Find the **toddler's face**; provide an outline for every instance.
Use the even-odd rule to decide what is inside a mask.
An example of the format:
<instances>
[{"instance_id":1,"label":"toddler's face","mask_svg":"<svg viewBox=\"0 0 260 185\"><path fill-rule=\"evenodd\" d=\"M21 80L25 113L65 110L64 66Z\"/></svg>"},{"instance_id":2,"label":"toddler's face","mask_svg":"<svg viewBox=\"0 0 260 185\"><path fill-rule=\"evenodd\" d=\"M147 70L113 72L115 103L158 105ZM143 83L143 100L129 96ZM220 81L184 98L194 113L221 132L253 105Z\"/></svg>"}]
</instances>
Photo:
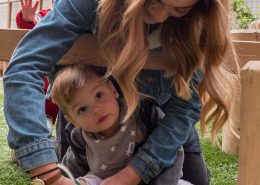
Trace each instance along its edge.
<instances>
[{"instance_id":1,"label":"toddler's face","mask_svg":"<svg viewBox=\"0 0 260 185\"><path fill-rule=\"evenodd\" d=\"M119 95L117 91L113 85L111 81L106 81L102 78L94 75L91 75L87 80L85 86L77 91L74 98L71 102L68 107L68 111L69 115L66 116L69 121L88 132L95 133L99 133L107 137L111 136L116 132L119 127L118 123L119 117L119 110L118 99Z\"/></svg>"},{"instance_id":2,"label":"toddler's face","mask_svg":"<svg viewBox=\"0 0 260 185\"><path fill-rule=\"evenodd\" d=\"M150 0L150 1L144 11L144 22L148 24L152 24L161 23L165 21L169 16L180 17L185 16L192 8L197 2L199 0Z\"/></svg>"}]
</instances>

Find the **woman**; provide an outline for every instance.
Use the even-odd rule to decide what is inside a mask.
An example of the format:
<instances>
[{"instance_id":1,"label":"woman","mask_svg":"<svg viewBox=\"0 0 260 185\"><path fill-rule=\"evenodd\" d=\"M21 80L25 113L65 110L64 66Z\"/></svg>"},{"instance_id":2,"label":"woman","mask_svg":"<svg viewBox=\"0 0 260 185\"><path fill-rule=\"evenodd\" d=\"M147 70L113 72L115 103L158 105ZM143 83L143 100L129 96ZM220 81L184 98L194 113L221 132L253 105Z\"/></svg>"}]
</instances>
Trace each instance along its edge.
<instances>
[{"instance_id":1,"label":"woman","mask_svg":"<svg viewBox=\"0 0 260 185\"><path fill-rule=\"evenodd\" d=\"M44 96L41 88L43 84L42 77L53 70L54 65L68 50L79 36L87 30L95 29L98 19L98 31L105 58L109 64L109 72L119 83L125 97L128 109L125 119L129 118L135 109L142 94L147 94L156 98L165 113L165 117L159 127L151 134L146 142L136 154L127 167L115 175L105 180L101 184L137 184L142 180L147 183L168 166L174 163L176 151L180 145L185 143L199 117L203 129L209 121L213 123L213 137L228 117L230 98L229 85L222 67L228 54L232 49L228 26L228 0L137 0L121 1L101 0L98 11L96 11L98 5L95 0L69 0L59 2L41 22L24 38L16 49L4 77L5 99L5 116L10 129L8 140L11 147L15 149L16 155L23 170L30 171L31 176L36 176L45 172L49 172L39 178L55 179L51 184L74 184L62 176L56 179L57 172L56 165L57 159L46 127L43 108ZM147 61L149 47L153 48L149 36L157 31L160 35L160 42L155 41L156 45L161 44L161 51L164 57L172 63L172 67L165 70L168 78L164 78L164 71L153 71L145 70L140 73L141 69ZM135 86L138 73L141 83ZM201 74L200 69L205 74L200 82ZM200 114L200 102L204 103Z\"/></svg>"}]
</instances>

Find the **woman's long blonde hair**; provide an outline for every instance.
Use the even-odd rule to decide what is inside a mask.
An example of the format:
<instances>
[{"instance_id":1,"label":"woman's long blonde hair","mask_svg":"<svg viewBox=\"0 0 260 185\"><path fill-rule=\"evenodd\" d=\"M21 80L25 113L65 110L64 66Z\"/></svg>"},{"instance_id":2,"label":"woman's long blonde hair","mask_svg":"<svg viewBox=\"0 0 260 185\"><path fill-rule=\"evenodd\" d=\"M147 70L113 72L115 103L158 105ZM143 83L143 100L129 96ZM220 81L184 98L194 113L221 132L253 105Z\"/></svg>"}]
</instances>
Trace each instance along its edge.
<instances>
[{"instance_id":1,"label":"woman's long blonde hair","mask_svg":"<svg viewBox=\"0 0 260 185\"><path fill-rule=\"evenodd\" d=\"M180 18L170 17L162 24L161 39L162 49L168 60L172 62L172 67L167 69L164 73L174 78L172 83L178 96L188 100L191 97L190 92L190 81L195 71L201 69L205 72L199 87L199 94L203 105L200 119L202 130L205 130L208 123L212 123L212 133L214 139L219 130L228 118L231 101L232 93L231 89L232 85L229 80L223 65L227 60L228 55L235 56L230 36L229 23L229 1L225 0L199 0L188 14ZM144 23L143 18L144 8L150 0L100 0L98 12L99 16L99 32L105 59L109 62L108 73L112 75L117 81L123 92L128 109L125 117L125 121L132 115L138 104L140 98L142 94L137 90L136 83L136 78L139 73L148 60L148 44L147 37L148 31Z\"/></svg>"}]
</instances>

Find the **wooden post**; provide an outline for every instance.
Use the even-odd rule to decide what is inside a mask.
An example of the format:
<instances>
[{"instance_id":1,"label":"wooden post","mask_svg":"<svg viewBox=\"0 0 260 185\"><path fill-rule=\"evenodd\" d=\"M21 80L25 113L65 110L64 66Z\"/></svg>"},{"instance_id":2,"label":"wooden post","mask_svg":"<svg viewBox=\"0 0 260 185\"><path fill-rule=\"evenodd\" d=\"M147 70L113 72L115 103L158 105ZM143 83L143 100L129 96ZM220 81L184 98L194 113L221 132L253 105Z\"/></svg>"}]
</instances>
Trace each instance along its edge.
<instances>
[{"instance_id":1,"label":"wooden post","mask_svg":"<svg viewBox=\"0 0 260 185\"><path fill-rule=\"evenodd\" d=\"M233 82L236 87L236 91L233 97L231 107L229 120L226 122L222 129L222 151L228 154L238 155L239 153L240 128L240 124L245 124L241 121L240 116L242 112L240 113L241 98L240 90L240 86L241 82L237 80L237 75L233 74L234 75L229 75ZM239 64L242 68L248 61L253 60L260 60L260 56L259 52L260 48L260 32L256 30L232 30L232 36L233 42L238 55ZM232 58L229 60L230 64L234 63ZM229 67L233 67L232 65Z\"/></svg>"},{"instance_id":2,"label":"wooden post","mask_svg":"<svg viewBox=\"0 0 260 185\"><path fill-rule=\"evenodd\" d=\"M4 61L2 67L3 65L2 71L3 69L3 73L4 73L8 65L8 61Z\"/></svg>"},{"instance_id":3,"label":"wooden post","mask_svg":"<svg viewBox=\"0 0 260 185\"><path fill-rule=\"evenodd\" d=\"M8 0L8 12L7 25L8 28L11 28L11 24L12 10L12 1L10 0Z\"/></svg>"},{"instance_id":4,"label":"wooden post","mask_svg":"<svg viewBox=\"0 0 260 185\"><path fill-rule=\"evenodd\" d=\"M244 66L242 70L241 81L242 92L241 103L241 130L240 132L241 136L240 141L239 160L238 181L238 185L260 185L260 179L259 177L260 173L260 126L260 98L259 94L260 90L260 81L259 83L260 76L260 61L250 61Z\"/></svg>"},{"instance_id":5,"label":"wooden post","mask_svg":"<svg viewBox=\"0 0 260 185\"><path fill-rule=\"evenodd\" d=\"M39 9L42 10L43 6L43 0L40 0L39 3Z\"/></svg>"},{"instance_id":6,"label":"wooden post","mask_svg":"<svg viewBox=\"0 0 260 185\"><path fill-rule=\"evenodd\" d=\"M0 61L0 76L3 76L4 73L3 68L3 63L4 62Z\"/></svg>"},{"instance_id":7,"label":"wooden post","mask_svg":"<svg viewBox=\"0 0 260 185\"><path fill-rule=\"evenodd\" d=\"M0 61L0 76L4 76L3 75L7 67L8 63L7 61Z\"/></svg>"},{"instance_id":8,"label":"wooden post","mask_svg":"<svg viewBox=\"0 0 260 185\"><path fill-rule=\"evenodd\" d=\"M256 20L252 22L249 26L251 29L260 29L260 20Z\"/></svg>"}]
</instances>

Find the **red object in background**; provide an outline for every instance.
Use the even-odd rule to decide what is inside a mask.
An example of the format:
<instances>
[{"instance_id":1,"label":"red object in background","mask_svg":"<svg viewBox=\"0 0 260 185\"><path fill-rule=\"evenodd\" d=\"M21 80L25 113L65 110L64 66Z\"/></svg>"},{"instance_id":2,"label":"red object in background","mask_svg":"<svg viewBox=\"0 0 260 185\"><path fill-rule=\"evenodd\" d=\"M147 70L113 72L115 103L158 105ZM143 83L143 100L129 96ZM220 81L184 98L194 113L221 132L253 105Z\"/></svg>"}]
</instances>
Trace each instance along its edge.
<instances>
[{"instance_id":1,"label":"red object in background","mask_svg":"<svg viewBox=\"0 0 260 185\"><path fill-rule=\"evenodd\" d=\"M27 22L23 20L22 15L22 10L18 12L16 16L16 23L18 28L23 29L31 29L36 25L32 22ZM41 17L43 17L52 9L48 9L44 10L41 10L37 15Z\"/></svg>"},{"instance_id":2,"label":"red object in background","mask_svg":"<svg viewBox=\"0 0 260 185\"><path fill-rule=\"evenodd\" d=\"M52 123L54 124L56 120L58 113L59 109L57 105L53 103L51 99L45 99L45 114L51 118L52 119ZM48 91L49 82L48 78L46 75L44 78L44 91L46 95L47 89Z\"/></svg>"}]
</instances>

